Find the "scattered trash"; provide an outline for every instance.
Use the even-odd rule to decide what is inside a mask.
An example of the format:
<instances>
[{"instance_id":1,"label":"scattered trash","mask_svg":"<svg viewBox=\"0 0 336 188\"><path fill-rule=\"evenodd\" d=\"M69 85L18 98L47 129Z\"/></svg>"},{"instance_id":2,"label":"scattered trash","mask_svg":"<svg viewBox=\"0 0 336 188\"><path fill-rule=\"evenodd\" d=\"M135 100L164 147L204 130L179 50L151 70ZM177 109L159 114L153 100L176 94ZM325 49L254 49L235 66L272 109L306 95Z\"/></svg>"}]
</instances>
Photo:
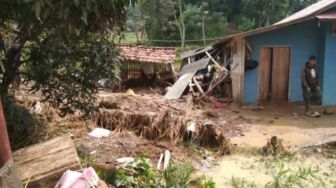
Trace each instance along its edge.
<instances>
[{"instance_id":1,"label":"scattered trash","mask_svg":"<svg viewBox=\"0 0 336 188\"><path fill-rule=\"evenodd\" d=\"M196 132L196 124L194 121L192 122L187 126L187 130L188 132L192 132L192 133Z\"/></svg>"},{"instance_id":2,"label":"scattered trash","mask_svg":"<svg viewBox=\"0 0 336 188\"><path fill-rule=\"evenodd\" d=\"M126 93L127 96L131 96L135 97L136 95L134 91L135 90L129 89L128 89Z\"/></svg>"},{"instance_id":3,"label":"scattered trash","mask_svg":"<svg viewBox=\"0 0 336 188\"><path fill-rule=\"evenodd\" d=\"M293 114L294 119L298 119L299 117L298 118L298 114L299 113L295 112Z\"/></svg>"},{"instance_id":4,"label":"scattered trash","mask_svg":"<svg viewBox=\"0 0 336 188\"><path fill-rule=\"evenodd\" d=\"M169 150L165 150L164 159L163 170L164 170L168 167L170 160L171 156L171 152Z\"/></svg>"},{"instance_id":5,"label":"scattered trash","mask_svg":"<svg viewBox=\"0 0 336 188\"><path fill-rule=\"evenodd\" d=\"M32 112L37 114L41 114L43 110L43 106L41 102L37 101L39 102L36 102L33 106L32 111L31 109Z\"/></svg>"},{"instance_id":6,"label":"scattered trash","mask_svg":"<svg viewBox=\"0 0 336 188\"><path fill-rule=\"evenodd\" d=\"M170 160L171 156L171 152L169 150L165 150L165 152L160 154L160 157L157 165L157 169L160 170L164 170L168 167ZM163 165L162 167L162 163L163 161Z\"/></svg>"},{"instance_id":7,"label":"scattered trash","mask_svg":"<svg viewBox=\"0 0 336 188\"><path fill-rule=\"evenodd\" d=\"M55 188L92 188L99 187L100 181L100 180L97 174L93 168L91 167L84 169L84 171L82 173L74 171L68 170L64 173L59 181L56 185Z\"/></svg>"},{"instance_id":8,"label":"scattered trash","mask_svg":"<svg viewBox=\"0 0 336 188\"><path fill-rule=\"evenodd\" d=\"M205 159L206 160L201 160L201 167L204 168L210 168L211 166L210 162L209 161Z\"/></svg>"},{"instance_id":9,"label":"scattered trash","mask_svg":"<svg viewBox=\"0 0 336 188\"><path fill-rule=\"evenodd\" d=\"M122 165L126 165L132 162L134 162L134 158L132 157L121 157L123 158L119 158L115 160L118 164Z\"/></svg>"},{"instance_id":10,"label":"scattered trash","mask_svg":"<svg viewBox=\"0 0 336 188\"><path fill-rule=\"evenodd\" d=\"M89 136L92 137L97 138L108 137L110 133L110 131L106 129L100 128L95 128L91 133L90 131Z\"/></svg>"},{"instance_id":11,"label":"scattered trash","mask_svg":"<svg viewBox=\"0 0 336 188\"><path fill-rule=\"evenodd\" d=\"M215 103L214 106L215 109L224 109L225 107L225 105L221 103Z\"/></svg>"},{"instance_id":12,"label":"scattered trash","mask_svg":"<svg viewBox=\"0 0 336 188\"><path fill-rule=\"evenodd\" d=\"M92 155L93 155L97 153L97 150L95 150L89 153Z\"/></svg>"},{"instance_id":13,"label":"scattered trash","mask_svg":"<svg viewBox=\"0 0 336 188\"><path fill-rule=\"evenodd\" d=\"M215 164L215 159L213 157L209 156L205 158L206 159L201 160L201 167L205 169L213 167Z\"/></svg>"}]
</instances>

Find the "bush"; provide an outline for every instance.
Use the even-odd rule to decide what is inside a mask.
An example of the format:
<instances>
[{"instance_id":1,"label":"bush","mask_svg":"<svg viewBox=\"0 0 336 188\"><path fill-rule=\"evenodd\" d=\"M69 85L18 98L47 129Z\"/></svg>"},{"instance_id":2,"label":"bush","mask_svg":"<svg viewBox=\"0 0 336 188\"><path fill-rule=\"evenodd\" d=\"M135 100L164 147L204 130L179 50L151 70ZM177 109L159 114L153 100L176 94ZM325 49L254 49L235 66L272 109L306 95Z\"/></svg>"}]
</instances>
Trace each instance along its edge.
<instances>
[{"instance_id":1,"label":"bush","mask_svg":"<svg viewBox=\"0 0 336 188\"><path fill-rule=\"evenodd\" d=\"M31 145L38 142L38 137L35 135L41 131L36 129L42 124L35 115L31 114L28 109L15 103L12 98L5 97L3 100L4 114L8 128L8 132L12 148L14 150Z\"/></svg>"}]
</instances>

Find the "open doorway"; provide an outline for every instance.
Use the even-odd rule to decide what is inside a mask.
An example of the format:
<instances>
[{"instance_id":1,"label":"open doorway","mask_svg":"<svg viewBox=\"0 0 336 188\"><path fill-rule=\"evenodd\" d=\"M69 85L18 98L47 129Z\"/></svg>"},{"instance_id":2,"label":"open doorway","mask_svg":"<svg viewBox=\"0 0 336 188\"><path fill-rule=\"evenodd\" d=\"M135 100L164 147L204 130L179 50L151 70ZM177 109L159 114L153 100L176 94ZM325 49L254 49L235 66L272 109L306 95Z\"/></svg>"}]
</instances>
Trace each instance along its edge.
<instances>
[{"instance_id":1,"label":"open doorway","mask_svg":"<svg viewBox=\"0 0 336 188\"><path fill-rule=\"evenodd\" d=\"M259 104L276 103L280 103L288 101L289 89L289 82L290 60L290 47L262 47L260 51L259 84Z\"/></svg>"}]
</instances>

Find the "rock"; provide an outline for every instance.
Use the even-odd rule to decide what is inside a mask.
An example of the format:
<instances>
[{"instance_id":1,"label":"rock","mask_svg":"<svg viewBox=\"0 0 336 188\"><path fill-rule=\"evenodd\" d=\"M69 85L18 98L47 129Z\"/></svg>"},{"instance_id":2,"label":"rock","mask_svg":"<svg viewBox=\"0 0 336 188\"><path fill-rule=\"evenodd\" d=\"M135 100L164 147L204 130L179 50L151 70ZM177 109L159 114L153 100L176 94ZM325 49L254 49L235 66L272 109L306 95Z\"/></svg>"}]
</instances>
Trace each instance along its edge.
<instances>
[{"instance_id":1,"label":"rock","mask_svg":"<svg viewBox=\"0 0 336 188\"><path fill-rule=\"evenodd\" d=\"M316 153L322 153L322 149L320 148L315 148L314 151Z\"/></svg>"},{"instance_id":2,"label":"rock","mask_svg":"<svg viewBox=\"0 0 336 188\"><path fill-rule=\"evenodd\" d=\"M219 116L217 112L212 110L208 110L204 112L207 116L214 118L218 118Z\"/></svg>"},{"instance_id":3,"label":"rock","mask_svg":"<svg viewBox=\"0 0 336 188\"><path fill-rule=\"evenodd\" d=\"M201 167L204 168L210 168L211 166L210 162L209 161L205 159L206 160L202 160L201 163Z\"/></svg>"},{"instance_id":4,"label":"rock","mask_svg":"<svg viewBox=\"0 0 336 188\"><path fill-rule=\"evenodd\" d=\"M330 107L328 108L327 108L322 112L326 115L330 115L335 114L335 109Z\"/></svg>"}]
</instances>

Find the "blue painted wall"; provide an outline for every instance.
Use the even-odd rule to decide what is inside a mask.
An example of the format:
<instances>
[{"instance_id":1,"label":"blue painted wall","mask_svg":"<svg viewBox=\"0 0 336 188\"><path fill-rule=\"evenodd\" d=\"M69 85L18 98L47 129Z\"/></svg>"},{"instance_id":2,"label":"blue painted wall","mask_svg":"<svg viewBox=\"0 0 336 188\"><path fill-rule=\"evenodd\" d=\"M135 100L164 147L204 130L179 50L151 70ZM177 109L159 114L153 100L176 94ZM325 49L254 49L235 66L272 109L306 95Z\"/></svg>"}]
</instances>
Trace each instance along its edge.
<instances>
[{"instance_id":1,"label":"blue painted wall","mask_svg":"<svg viewBox=\"0 0 336 188\"><path fill-rule=\"evenodd\" d=\"M318 26L318 22L314 20L309 21L286 27L281 29L260 34L252 36L246 39L251 43L253 50L252 58L259 61L259 52L261 47L266 46L286 46L291 47L290 81L289 88L289 101L300 101L304 98L302 96L301 79L300 77L301 71L310 55L314 55L318 56L318 46L321 45L319 41L321 36L319 36L319 31L322 28ZM245 72L244 99L244 103L258 103L258 95L259 69L255 69ZM321 74L323 74L322 68L321 70ZM336 70L334 74L336 77Z\"/></svg>"},{"instance_id":2,"label":"blue painted wall","mask_svg":"<svg viewBox=\"0 0 336 188\"><path fill-rule=\"evenodd\" d=\"M324 65L323 84L323 90L322 94L323 96L322 100L322 104L327 105L336 105L336 36L332 36L332 25L329 21L329 23L324 23L324 29L325 37L323 42L325 46L324 49L325 50L324 57Z\"/></svg>"}]
</instances>

